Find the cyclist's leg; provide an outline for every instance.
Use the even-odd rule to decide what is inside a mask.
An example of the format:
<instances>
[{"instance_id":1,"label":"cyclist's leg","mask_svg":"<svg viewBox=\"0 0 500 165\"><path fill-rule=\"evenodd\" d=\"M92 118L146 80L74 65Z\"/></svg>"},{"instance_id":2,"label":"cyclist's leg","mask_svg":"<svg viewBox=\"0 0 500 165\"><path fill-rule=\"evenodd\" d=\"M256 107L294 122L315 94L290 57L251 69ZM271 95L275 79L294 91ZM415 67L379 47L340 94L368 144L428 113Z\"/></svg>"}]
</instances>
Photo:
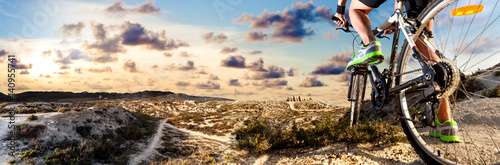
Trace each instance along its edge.
<instances>
[{"instance_id":1,"label":"cyclist's leg","mask_svg":"<svg viewBox=\"0 0 500 165\"><path fill-rule=\"evenodd\" d=\"M458 128L455 121L453 121L452 117L450 104L449 99L446 97L439 100L438 114L436 124L436 128L431 129L430 136L439 137L442 141L449 142L462 142L458 136ZM441 60L435 53L434 51L430 51L426 45L422 40L418 39L416 42L417 49L422 53L423 58L430 59L435 61L440 62ZM431 20L427 26L432 30L433 21ZM432 37L428 42L433 42ZM433 62L429 63L430 64Z\"/></svg>"},{"instance_id":2,"label":"cyclist's leg","mask_svg":"<svg viewBox=\"0 0 500 165\"><path fill-rule=\"evenodd\" d=\"M373 8L368 6L364 4L358 0L352 0L349 9L349 15L351 23L356 31L359 35L362 40L364 45L367 45L373 41L375 41L375 38L371 30L371 23L369 18L367 15Z\"/></svg>"},{"instance_id":3,"label":"cyclist's leg","mask_svg":"<svg viewBox=\"0 0 500 165\"><path fill-rule=\"evenodd\" d=\"M448 98L444 98L440 100L438 111L438 119L440 123L443 123L448 120L452 120L451 115L450 107L449 103ZM417 40L416 43L417 48L422 54L426 59L431 59L435 61L440 62L440 58L436 55L434 51L430 51L426 45L422 40ZM433 29L433 21L431 20L428 25L428 29ZM428 39L431 43L433 42L432 38Z\"/></svg>"}]
</instances>

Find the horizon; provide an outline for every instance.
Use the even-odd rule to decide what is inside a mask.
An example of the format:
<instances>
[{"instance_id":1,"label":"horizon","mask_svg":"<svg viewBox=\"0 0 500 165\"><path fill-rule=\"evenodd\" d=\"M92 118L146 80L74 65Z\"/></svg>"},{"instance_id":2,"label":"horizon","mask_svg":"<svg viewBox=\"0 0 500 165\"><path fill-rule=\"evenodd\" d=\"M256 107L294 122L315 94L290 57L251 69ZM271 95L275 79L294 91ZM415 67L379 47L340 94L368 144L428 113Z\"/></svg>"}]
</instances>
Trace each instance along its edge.
<instances>
[{"instance_id":1,"label":"horizon","mask_svg":"<svg viewBox=\"0 0 500 165\"><path fill-rule=\"evenodd\" d=\"M6 55L14 55L19 59L16 63L16 93L27 91L42 91L99 92L134 93L142 91L166 91L196 96L220 97L237 100L283 100L290 96L301 96L332 105L348 105L346 94L349 74L345 67L353 51L352 47L353 35L336 30L330 19L336 7L335 1L243 1L225 1L221 0L203 1L155 1L107 0L103 1L63 0L39 1L35 0L23 1L6 1L0 1L0 28L4 29L0 34L0 63L7 64ZM373 27L380 25L392 14L394 2L387 2L369 14ZM492 52L491 46L500 44L500 35L488 30L486 37L480 43L485 52ZM384 46L383 53L387 58L390 54L391 40L379 39ZM472 71L493 66L491 60L471 69ZM1 75L0 79L6 87L7 77ZM0 92L8 95L7 88L2 88ZM0 72L7 73L7 68L3 67ZM484 19L480 12L477 19ZM278 21L272 19L278 17L284 20ZM490 10L485 8L484 14ZM388 65L384 62L382 68Z\"/></svg>"}]
</instances>

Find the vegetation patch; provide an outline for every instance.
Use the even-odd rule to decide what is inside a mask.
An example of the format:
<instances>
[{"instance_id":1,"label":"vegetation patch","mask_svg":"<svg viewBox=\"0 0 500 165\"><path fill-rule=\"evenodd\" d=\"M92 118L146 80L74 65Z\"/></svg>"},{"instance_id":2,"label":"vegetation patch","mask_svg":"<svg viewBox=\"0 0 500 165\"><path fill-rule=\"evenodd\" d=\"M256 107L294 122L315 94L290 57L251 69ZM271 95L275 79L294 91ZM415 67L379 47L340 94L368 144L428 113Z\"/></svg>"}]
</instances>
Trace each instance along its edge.
<instances>
[{"instance_id":1,"label":"vegetation patch","mask_svg":"<svg viewBox=\"0 0 500 165\"><path fill-rule=\"evenodd\" d=\"M406 141L405 136L399 134L401 131L399 127L390 125L384 122L369 122L366 124L351 128L349 126L348 120L344 118L338 121L334 121L330 115L325 114L320 118L310 123L311 124L299 125L293 122L290 130L287 122L281 121L276 122L260 116L244 121L244 127L238 129L233 133L236 135L237 145L240 149L246 149L251 152L260 153L265 153L276 149L300 147L310 147L323 146L329 143L340 142L356 143L377 142L385 144L389 144L399 142Z\"/></svg>"},{"instance_id":2,"label":"vegetation patch","mask_svg":"<svg viewBox=\"0 0 500 165\"><path fill-rule=\"evenodd\" d=\"M46 126L39 124L32 125L26 124L18 124L20 125L15 125L15 134L16 138L21 139L35 139L46 127ZM12 139L12 134L9 133L7 137L4 139Z\"/></svg>"},{"instance_id":3,"label":"vegetation patch","mask_svg":"<svg viewBox=\"0 0 500 165\"><path fill-rule=\"evenodd\" d=\"M500 97L500 84L498 85L494 88L484 90L482 94L483 95L487 97Z\"/></svg>"},{"instance_id":4,"label":"vegetation patch","mask_svg":"<svg viewBox=\"0 0 500 165\"><path fill-rule=\"evenodd\" d=\"M35 115L31 115L27 117L27 120L33 121L34 120L38 120L38 117Z\"/></svg>"}]
</instances>

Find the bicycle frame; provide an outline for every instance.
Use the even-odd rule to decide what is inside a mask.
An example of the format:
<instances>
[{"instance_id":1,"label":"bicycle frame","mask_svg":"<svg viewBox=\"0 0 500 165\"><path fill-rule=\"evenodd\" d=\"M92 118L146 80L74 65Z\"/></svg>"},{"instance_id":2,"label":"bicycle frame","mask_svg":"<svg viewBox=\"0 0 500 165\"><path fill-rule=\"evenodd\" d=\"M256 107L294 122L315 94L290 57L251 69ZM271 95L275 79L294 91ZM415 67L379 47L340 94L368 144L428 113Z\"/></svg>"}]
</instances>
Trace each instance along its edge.
<instances>
[{"instance_id":1,"label":"bicycle frame","mask_svg":"<svg viewBox=\"0 0 500 165\"><path fill-rule=\"evenodd\" d=\"M375 36L381 38L381 33L392 24L395 24L395 28L391 52L389 70L385 69L381 74L377 66L370 66L370 71L363 72L367 67L360 68L356 68L351 73L351 80L354 75L360 74L365 75L369 75L373 91L377 95L383 94L385 96L393 96L397 93L413 88L424 87L422 94L419 99L420 101L432 95L440 92L441 90L435 81L434 83L435 72L428 63L427 64L421 54L417 49L416 44L413 40L423 36L424 43L428 45L431 51L435 51L438 56L442 56L433 44L428 41L429 33L422 33L426 35L418 36L413 35L417 30L425 30L424 26L420 26L420 23L416 21L413 23L405 19L402 13L404 6L404 0L398 0L398 7L388 21L383 24L379 27L373 30ZM394 85L394 81L398 84L401 82L401 75L395 76L395 67L398 48L400 31L401 30L409 45L412 49L413 57L418 60L424 74L420 76L408 81L401 85ZM376 86L375 82L382 82L386 91L380 91L380 89L373 88ZM351 91L351 81L348 92L348 97L349 101L353 101ZM409 28L412 31L408 31ZM365 89L362 89L363 93Z\"/></svg>"}]
</instances>

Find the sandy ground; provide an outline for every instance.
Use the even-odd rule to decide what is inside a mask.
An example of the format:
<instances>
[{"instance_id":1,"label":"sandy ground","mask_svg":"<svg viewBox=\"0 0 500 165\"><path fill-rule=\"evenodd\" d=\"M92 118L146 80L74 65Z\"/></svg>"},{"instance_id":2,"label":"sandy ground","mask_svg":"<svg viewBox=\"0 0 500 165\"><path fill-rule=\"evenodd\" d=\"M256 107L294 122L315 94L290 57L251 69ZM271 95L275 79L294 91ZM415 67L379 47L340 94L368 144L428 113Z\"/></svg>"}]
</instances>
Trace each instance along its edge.
<instances>
[{"instance_id":1,"label":"sandy ground","mask_svg":"<svg viewBox=\"0 0 500 165\"><path fill-rule=\"evenodd\" d=\"M409 143L401 143L380 146L372 143L353 145L342 143L335 143L319 148L305 149L301 148L295 149L284 149L261 155L249 154L245 151L234 149L234 136L229 134L223 136L209 135L199 132L176 127L166 122L168 120L161 120L156 133L143 143L136 146L137 152L129 156L130 160L129 164L138 164L168 159L170 156L160 154L158 149L165 146L165 141L176 145L195 145L201 149L195 152L211 151L218 153L217 162L224 162L224 155L230 154L241 164L254 164L258 165L265 164L424 164ZM498 150L500 133L500 98L494 99L477 99L459 102L455 108L453 115L460 128L460 136L465 143L445 144L434 138L430 138L427 133L428 128L421 129L421 136L434 148L440 148L440 153L446 153L447 158L458 161L463 164L490 164L494 162L500 162L500 154ZM42 124L47 125L49 129L53 127L68 132L65 123L86 124L94 125L94 122L84 122L88 119L103 118L99 120L108 122L112 125L120 125L116 121L107 119L114 119L114 117L92 113L87 113L83 116L76 116L74 112L67 112L63 114L56 112L52 113L36 114L40 120L32 121L27 121L26 117L32 114L22 114L16 115L16 123ZM275 105L270 102L264 103L276 108L262 114L278 116L288 110L298 111L312 111L300 109L299 103L281 102ZM247 115L257 112L239 112L235 110L223 113L231 120L246 117L240 115ZM14 158L7 155L8 151L3 145L7 142L3 141L0 147L0 165ZM0 118L0 137L4 137L7 133L8 118ZM313 120L315 113L307 114L303 113L303 117L308 120ZM234 101L230 105L247 104L241 101ZM110 114L120 108L111 108L107 110ZM127 115L117 116L125 121ZM324 111L320 108L313 111ZM91 131L100 131L98 128Z\"/></svg>"},{"instance_id":2,"label":"sandy ground","mask_svg":"<svg viewBox=\"0 0 500 165\"><path fill-rule=\"evenodd\" d=\"M38 118L38 120L32 121L27 120L28 115L29 116L33 114L16 114L15 116L15 120L16 124L22 124L26 123L33 124L44 124L44 125L51 122L52 121L48 120L49 118L62 113L56 112L52 112L50 113L45 113L35 114ZM0 164L7 164L7 162L13 159L15 158L9 155L10 150L7 145L9 141L0 140L1 145L0 146ZM2 139L7 135L9 131L12 131L8 127L10 120L10 119L6 117L2 117L1 119L0 117L0 139Z\"/></svg>"}]
</instances>

